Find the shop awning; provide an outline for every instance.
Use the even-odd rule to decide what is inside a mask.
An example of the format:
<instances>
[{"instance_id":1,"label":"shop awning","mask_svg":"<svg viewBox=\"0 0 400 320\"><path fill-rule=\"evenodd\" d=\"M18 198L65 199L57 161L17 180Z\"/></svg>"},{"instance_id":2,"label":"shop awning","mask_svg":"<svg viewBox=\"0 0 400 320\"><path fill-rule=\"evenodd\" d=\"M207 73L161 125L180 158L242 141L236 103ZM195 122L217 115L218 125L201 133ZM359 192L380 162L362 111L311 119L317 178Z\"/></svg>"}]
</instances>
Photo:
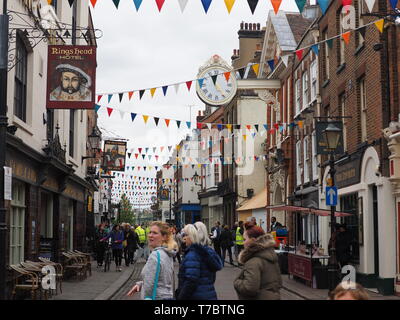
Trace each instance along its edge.
<instances>
[{"instance_id":1,"label":"shop awning","mask_svg":"<svg viewBox=\"0 0 400 320\"><path fill-rule=\"evenodd\" d=\"M293 206L281 205L277 205L279 206L269 206L265 208L275 211L280 211L299 212L303 212L311 214L315 214L321 216L330 216L331 213L330 210L320 209L309 208L305 207ZM340 217L351 216L352 214L341 212L336 211L335 213L335 217Z\"/></svg>"},{"instance_id":2,"label":"shop awning","mask_svg":"<svg viewBox=\"0 0 400 320\"><path fill-rule=\"evenodd\" d=\"M255 196L243 203L243 205L235 211L245 211L258 209L263 208L265 208L267 203L267 190L265 187L262 191Z\"/></svg>"}]
</instances>

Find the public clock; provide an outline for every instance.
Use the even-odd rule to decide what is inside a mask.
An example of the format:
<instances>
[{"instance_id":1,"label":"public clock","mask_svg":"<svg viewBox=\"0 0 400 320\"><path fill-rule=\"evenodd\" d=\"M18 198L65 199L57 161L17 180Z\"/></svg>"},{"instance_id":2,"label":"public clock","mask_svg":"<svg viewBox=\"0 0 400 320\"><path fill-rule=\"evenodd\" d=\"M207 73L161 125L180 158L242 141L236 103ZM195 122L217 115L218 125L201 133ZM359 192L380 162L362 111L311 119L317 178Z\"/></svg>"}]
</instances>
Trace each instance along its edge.
<instances>
[{"instance_id":1,"label":"public clock","mask_svg":"<svg viewBox=\"0 0 400 320\"><path fill-rule=\"evenodd\" d=\"M223 65L219 64L220 65L211 65L207 67L200 71L198 75L198 79L204 79L201 87L197 80L196 86L196 90L199 97L205 104L210 105L224 105L231 101L235 95L237 90L237 83L236 79L235 72L232 72L227 82L224 73L233 71L227 66ZM212 76L217 76L215 84L214 84Z\"/></svg>"}]
</instances>

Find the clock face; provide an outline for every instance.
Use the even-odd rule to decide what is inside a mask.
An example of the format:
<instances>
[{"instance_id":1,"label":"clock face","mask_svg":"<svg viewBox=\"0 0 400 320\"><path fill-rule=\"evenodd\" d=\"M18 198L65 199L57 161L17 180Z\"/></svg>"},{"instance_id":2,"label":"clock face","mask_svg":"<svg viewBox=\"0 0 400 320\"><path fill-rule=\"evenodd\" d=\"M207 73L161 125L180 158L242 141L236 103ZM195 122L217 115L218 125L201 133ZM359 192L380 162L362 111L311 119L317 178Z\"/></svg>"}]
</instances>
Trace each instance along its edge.
<instances>
[{"instance_id":1,"label":"clock face","mask_svg":"<svg viewBox=\"0 0 400 320\"><path fill-rule=\"evenodd\" d=\"M226 79L223 73L232 71L226 68L218 66L212 67L207 68L199 74L198 79L204 78L201 88L199 85L199 82L197 82L196 87L197 93L200 99L205 103L209 105L223 105L231 101L236 94L237 86L236 77L233 71L227 83ZM215 86L212 77L217 75Z\"/></svg>"}]
</instances>

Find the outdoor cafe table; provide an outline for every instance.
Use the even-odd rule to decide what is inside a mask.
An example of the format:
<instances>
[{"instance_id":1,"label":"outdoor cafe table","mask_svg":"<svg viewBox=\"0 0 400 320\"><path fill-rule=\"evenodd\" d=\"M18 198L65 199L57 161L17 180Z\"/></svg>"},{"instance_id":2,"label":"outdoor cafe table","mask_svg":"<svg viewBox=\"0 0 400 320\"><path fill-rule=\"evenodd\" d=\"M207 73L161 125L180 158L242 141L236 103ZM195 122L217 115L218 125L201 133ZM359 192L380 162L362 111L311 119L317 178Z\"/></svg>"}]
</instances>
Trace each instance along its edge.
<instances>
[{"instance_id":1,"label":"outdoor cafe table","mask_svg":"<svg viewBox=\"0 0 400 320\"><path fill-rule=\"evenodd\" d=\"M289 252L288 255L288 269L289 275L295 276L301 278L305 280L312 286L313 280L313 267L323 265L326 263L323 263L329 259L329 255L313 255L312 257L309 255L299 253Z\"/></svg>"}]
</instances>

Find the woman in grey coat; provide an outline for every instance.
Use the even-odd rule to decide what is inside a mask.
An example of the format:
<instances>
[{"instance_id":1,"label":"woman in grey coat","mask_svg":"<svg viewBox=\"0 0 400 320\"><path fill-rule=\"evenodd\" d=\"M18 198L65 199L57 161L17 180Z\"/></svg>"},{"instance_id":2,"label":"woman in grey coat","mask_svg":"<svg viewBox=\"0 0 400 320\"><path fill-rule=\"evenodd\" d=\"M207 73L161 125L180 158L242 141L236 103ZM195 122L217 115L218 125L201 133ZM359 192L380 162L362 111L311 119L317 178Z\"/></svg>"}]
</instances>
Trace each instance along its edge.
<instances>
[{"instance_id":1,"label":"woman in grey coat","mask_svg":"<svg viewBox=\"0 0 400 320\"><path fill-rule=\"evenodd\" d=\"M150 225L150 232L148 237L149 243L149 247L153 250L141 273L143 281L138 281L126 295L130 296L137 292L142 291L142 299L151 299L153 295L153 291L155 284L156 273L158 264L160 268L156 291L155 300L169 300L173 299L174 291L174 274L173 257L175 253L174 248L175 244L170 227L165 223L156 221ZM158 262L158 252L160 256L160 265Z\"/></svg>"}]
</instances>

